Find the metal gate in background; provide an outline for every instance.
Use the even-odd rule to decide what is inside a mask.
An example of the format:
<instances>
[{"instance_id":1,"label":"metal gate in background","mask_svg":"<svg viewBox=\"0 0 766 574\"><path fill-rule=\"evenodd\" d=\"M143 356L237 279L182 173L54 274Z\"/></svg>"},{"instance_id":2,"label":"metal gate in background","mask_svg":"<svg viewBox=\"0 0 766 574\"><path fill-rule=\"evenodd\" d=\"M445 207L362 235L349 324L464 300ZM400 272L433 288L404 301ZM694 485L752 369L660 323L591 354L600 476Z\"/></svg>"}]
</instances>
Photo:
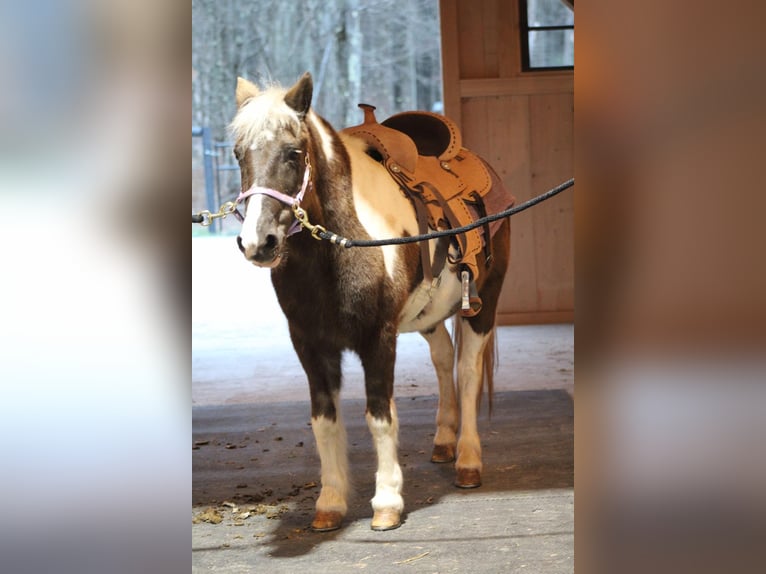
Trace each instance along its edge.
<instances>
[{"instance_id":1,"label":"metal gate in background","mask_svg":"<svg viewBox=\"0 0 766 574\"><path fill-rule=\"evenodd\" d=\"M221 152L233 146L230 142L213 142L210 127L192 126L192 138L201 138L204 176L205 198L205 208L214 213L221 203L221 172L235 171L239 169L238 165L229 163L221 160ZM210 233L216 234L221 231L221 220L215 220L208 228Z\"/></svg>"}]
</instances>

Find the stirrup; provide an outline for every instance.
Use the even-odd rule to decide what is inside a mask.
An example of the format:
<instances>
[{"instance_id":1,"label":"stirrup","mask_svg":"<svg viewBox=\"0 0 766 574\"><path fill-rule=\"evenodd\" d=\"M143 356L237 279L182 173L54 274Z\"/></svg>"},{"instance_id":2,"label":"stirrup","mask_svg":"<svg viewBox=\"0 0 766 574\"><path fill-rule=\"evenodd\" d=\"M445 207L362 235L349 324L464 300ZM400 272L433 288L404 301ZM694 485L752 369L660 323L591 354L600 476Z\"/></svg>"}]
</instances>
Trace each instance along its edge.
<instances>
[{"instance_id":1,"label":"stirrup","mask_svg":"<svg viewBox=\"0 0 766 574\"><path fill-rule=\"evenodd\" d=\"M482 308L482 301L478 294L475 282L471 278L471 273L466 269L461 270L461 315L464 317L472 317L478 314Z\"/></svg>"}]
</instances>

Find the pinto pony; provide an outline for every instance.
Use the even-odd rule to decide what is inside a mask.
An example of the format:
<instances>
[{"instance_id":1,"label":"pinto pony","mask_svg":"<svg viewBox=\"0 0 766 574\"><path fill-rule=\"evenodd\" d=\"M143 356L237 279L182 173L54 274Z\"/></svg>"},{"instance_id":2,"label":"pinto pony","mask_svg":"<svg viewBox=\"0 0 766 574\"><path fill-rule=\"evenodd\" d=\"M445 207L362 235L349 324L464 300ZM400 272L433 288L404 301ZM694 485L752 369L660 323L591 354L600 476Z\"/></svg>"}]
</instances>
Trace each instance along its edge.
<instances>
[{"instance_id":1,"label":"pinto pony","mask_svg":"<svg viewBox=\"0 0 766 574\"><path fill-rule=\"evenodd\" d=\"M404 506L402 495L403 475L397 458L398 422L393 395L397 333L417 331L427 340L438 380L439 398L432 462L455 462L457 487L472 488L481 485L482 458L477 426L477 408L486 377L490 394L494 357L494 326L496 306L509 259L509 221L505 219L492 237L492 252L477 286L484 306L471 318L455 317L459 337L454 346L443 322L460 310L461 286L456 263L444 264L425 303L421 300L413 312L413 295L425 279L417 243L368 248L345 248L314 238L308 231L301 232L292 207L298 202L312 223L349 238L362 239L411 236L419 233L415 209L398 185L360 139L337 132L311 108L313 85L308 73L289 89L271 88L263 90L240 77L236 91L238 110L230 127L241 172L244 219L237 242L246 259L260 267L270 268L273 286L288 323L291 340L308 379L311 399L311 422L321 463L321 490L312 524L313 530L326 531L339 528L346 513L349 488L346 434L340 414L341 356L345 349L358 353L365 372L366 419L377 454L376 488L371 502L374 513L371 524L373 531L399 527ZM440 242L453 253L457 246L447 238L429 241L432 255Z\"/></svg>"}]
</instances>

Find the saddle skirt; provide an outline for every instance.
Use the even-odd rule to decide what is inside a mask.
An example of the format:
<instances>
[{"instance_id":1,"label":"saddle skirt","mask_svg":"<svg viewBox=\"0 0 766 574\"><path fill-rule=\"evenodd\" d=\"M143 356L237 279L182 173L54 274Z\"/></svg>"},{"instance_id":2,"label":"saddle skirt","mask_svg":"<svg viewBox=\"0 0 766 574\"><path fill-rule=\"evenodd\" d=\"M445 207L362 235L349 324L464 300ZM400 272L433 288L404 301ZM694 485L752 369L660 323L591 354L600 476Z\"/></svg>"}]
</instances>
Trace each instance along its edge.
<instances>
[{"instance_id":1,"label":"saddle skirt","mask_svg":"<svg viewBox=\"0 0 766 574\"><path fill-rule=\"evenodd\" d=\"M365 116L362 124L344 129L343 133L362 139L367 145L369 154L382 163L414 205L421 235L427 233L429 229L440 230L460 227L467 225L488 214L497 212L512 206L515 200L505 188L497 175L485 161L462 146L462 137L455 123L443 116L428 112L402 112L378 123L374 114L374 105L360 104ZM498 221L455 236L457 255L450 255L450 263L460 264L461 272L467 270L469 275L463 284L470 294L462 310L463 316L473 316L482 309L476 283L491 261L491 237L502 222ZM432 284L444 265L444 260L437 257L432 262L427 242L421 242L424 280Z\"/></svg>"}]
</instances>

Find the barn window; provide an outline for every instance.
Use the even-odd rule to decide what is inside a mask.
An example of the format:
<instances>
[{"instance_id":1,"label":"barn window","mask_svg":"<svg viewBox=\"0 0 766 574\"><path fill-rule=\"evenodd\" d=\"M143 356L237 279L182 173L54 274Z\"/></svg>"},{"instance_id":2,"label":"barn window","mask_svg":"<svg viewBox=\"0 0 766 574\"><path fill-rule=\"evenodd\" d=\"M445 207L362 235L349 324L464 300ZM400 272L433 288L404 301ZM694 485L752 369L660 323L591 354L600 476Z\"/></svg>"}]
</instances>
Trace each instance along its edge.
<instances>
[{"instance_id":1,"label":"barn window","mask_svg":"<svg viewBox=\"0 0 766 574\"><path fill-rule=\"evenodd\" d=\"M520 21L522 56L522 68L526 71L534 70L573 69L574 63L574 25L573 0L520 0Z\"/></svg>"}]
</instances>

